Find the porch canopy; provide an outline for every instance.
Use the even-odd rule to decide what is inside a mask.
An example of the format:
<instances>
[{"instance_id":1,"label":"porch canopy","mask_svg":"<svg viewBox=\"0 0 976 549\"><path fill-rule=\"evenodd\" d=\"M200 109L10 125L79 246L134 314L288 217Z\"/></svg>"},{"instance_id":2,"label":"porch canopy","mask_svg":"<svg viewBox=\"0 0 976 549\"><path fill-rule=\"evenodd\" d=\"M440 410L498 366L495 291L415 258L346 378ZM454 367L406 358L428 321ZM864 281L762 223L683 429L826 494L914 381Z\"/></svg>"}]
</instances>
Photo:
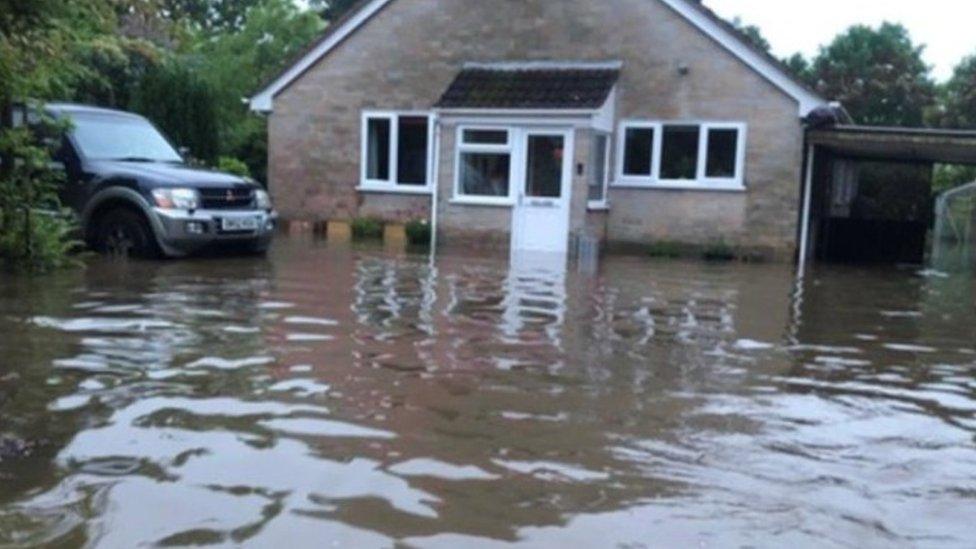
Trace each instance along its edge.
<instances>
[{"instance_id":1,"label":"porch canopy","mask_svg":"<svg viewBox=\"0 0 976 549\"><path fill-rule=\"evenodd\" d=\"M907 162L959 164L976 164L976 131L972 131L914 128L900 128L846 125L837 125L810 130L807 135L808 144L825 148L840 156L891 162Z\"/></svg>"},{"instance_id":2,"label":"porch canopy","mask_svg":"<svg viewBox=\"0 0 976 549\"><path fill-rule=\"evenodd\" d=\"M435 106L443 110L472 110L593 111L602 108L607 102L620 75L621 63L617 62L525 62L466 63Z\"/></svg>"}]
</instances>

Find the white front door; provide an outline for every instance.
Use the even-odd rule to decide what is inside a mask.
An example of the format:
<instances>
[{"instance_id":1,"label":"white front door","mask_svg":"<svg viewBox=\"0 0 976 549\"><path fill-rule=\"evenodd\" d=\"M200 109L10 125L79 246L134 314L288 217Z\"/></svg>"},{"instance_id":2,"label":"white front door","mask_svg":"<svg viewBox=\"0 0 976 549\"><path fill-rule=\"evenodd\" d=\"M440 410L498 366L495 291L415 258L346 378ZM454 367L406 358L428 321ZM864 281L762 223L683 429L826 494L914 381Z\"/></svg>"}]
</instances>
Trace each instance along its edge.
<instances>
[{"instance_id":1,"label":"white front door","mask_svg":"<svg viewBox=\"0 0 976 549\"><path fill-rule=\"evenodd\" d=\"M516 132L519 137L515 186L517 194L512 223L512 249L525 250L564 253L568 250L573 152L573 135L571 130L538 129Z\"/></svg>"}]
</instances>

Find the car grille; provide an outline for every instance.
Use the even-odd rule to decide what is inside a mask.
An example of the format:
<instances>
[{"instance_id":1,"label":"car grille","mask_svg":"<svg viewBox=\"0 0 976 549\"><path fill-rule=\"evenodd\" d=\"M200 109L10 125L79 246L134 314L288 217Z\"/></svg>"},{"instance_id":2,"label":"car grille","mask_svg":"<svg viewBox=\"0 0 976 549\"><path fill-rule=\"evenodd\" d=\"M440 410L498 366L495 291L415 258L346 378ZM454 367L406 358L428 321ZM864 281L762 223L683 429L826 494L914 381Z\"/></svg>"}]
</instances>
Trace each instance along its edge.
<instances>
[{"instance_id":1,"label":"car grille","mask_svg":"<svg viewBox=\"0 0 976 549\"><path fill-rule=\"evenodd\" d=\"M208 189L200 189L201 205L202 209L214 209L218 210L237 209L254 209L254 190L250 188L210 188Z\"/></svg>"}]
</instances>

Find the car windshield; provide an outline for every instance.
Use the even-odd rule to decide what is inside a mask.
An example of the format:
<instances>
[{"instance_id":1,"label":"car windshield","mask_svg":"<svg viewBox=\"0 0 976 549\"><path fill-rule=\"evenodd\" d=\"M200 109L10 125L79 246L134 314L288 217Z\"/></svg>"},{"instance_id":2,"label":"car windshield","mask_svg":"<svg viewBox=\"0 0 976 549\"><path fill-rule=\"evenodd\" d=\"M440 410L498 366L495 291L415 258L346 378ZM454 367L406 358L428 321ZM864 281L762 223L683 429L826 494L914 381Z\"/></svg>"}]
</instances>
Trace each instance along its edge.
<instances>
[{"instance_id":1,"label":"car windshield","mask_svg":"<svg viewBox=\"0 0 976 549\"><path fill-rule=\"evenodd\" d=\"M80 115L76 114L71 117L73 125L72 133L76 143L85 157L92 160L119 160L157 162L178 162L183 161L180 156L154 126L144 119L135 117L112 115Z\"/></svg>"}]
</instances>

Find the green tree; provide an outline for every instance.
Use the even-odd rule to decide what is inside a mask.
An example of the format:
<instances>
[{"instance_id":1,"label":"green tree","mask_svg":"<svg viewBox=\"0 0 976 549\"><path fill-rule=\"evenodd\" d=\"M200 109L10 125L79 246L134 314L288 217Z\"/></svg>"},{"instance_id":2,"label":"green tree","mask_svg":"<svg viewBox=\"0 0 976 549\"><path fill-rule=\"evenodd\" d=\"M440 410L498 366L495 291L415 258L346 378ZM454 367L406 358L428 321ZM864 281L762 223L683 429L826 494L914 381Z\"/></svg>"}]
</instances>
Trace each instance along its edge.
<instances>
[{"instance_id":1,"label":"green tree","mask_svg":"<svg viewBox=\"0 0 976 549\"><path fill-rule=\"evenodd\" d=\"M733 26L739 33L745 39L756 48L767 53L771 51L771 45L762 33L758 26L745 24L740 17L735 17L731 22Z\"/></svg>"},{"instance_id":2,"label":"green tree","mask_svg":"<svg viewBox=\"0 0 976 549\"><path fill-rule=\"evenodd\" d=\"M110 34L113 20L112 11L107 3L96 0L0 0L0 257L5 265L40 270L58 267L70 262L66 255L73 247L71 236L74 223L59 206L56 190L60 172L52 167L49 146L34 130L45 125L27 126L23 111L16 106L30 99L68 98L78 83L92 77L91 69L79 61L83 49L94 34Z\"/></svg>"},{"instance_id":3,"label":"green tree","mask_svg":"<svg viewBox=\"0 0 976 549\"><path fill-rule=\"evenodd\" d=\"M260 0L249 12L239 31L209 36L199 32L189 50L192 61L215 94L220 139L220 155L242 159L255 177L263 181L266 175L266 121L249 112L244 100L275 74L323 30L324 22L313 11L300 9L292 0Z\"/></svg>"},{"instance_id":4,"label":"green tree","mask_svg":"<svg viewBox=\"0 0 976 549\"><path fill-rule=\"evenodd\" d=\"M330 21L333 21L341 17L360 1L358 0L310 0L309 4L314 9L322 13L323 17Z\"/></svg>"},{"instance_id":5,"label":"green tree","mask_svg":"<svg viewBox=\"0 0 976 549\"><path fill-rule=\"evenodd\" d=\"M969 129L976 129L976 54L965 59L955 67L952 77L940 90L941 110L937 117L939 125L946 128Z\"/></svg>"},{"instance_id":6,"label":"green tree","mask_svg":"<svg viewBox=\"0 0 976 549\"><path fill-rule=\"evenodd\" d=\"M80 48L78 62L85 66L89 76L76 85L71 97L76 102L125 109L129 107L133 100L132 94L139 82L166 59L167 53L150 42L140 39L132 39L115 35L101 35L93 37Z\"/></svg>"},{"instance_id":7,"label":"green tree","mask_svg":"<svg viewBox=\"0 0 976 549\"><path fill-rule=\"evenodd\" d=\"M796 77L811 87L816 87L816 79L813 74L810 61L798 52L789 57L782 60L782 64Z\"/></svg>"},{"instance_id":8,"label":"green tree","mask_svg":"<svg viewBox=\"0 0 976 549\"><path fill-rule=\"evenodd\" d=\"M906 28L900 24L885 23L876 29L861 25L853 26L827 46L822 48L812 65L812 74L819 92L824 96L842 103L857 122L870 125L890 125L919 126L923 124L926 111L932 106L935 96L935 86L930 76L930 67L921 59L924 48L913 43Z\"/></svg>"},{"instance_id":9,"label":"green tree","mask_svg":"<svg viewBox=\"0 0 976 549\"><path fill-rule=\"evenodd\" d=\"M210 32L232 32L238 29L245 21L248 11L261 0L161 0L161 13L166 17L174 21L189 23L194 28Z\"/></svg>"},{"instance_id":10,"label":"green tree","mask_svg":"<svg viewBox=\"0 0 976 549\"><path fill-rule=\"evenodd\" d=\"M212 164L216 162L219 155L220 136L216 97L212 85L201 76L201 71L176 58L154 68L145 75L133 91L132 110L144 115L154 122L180 147L186 147L193 158Z\"/></svg>"}]
</instances>

